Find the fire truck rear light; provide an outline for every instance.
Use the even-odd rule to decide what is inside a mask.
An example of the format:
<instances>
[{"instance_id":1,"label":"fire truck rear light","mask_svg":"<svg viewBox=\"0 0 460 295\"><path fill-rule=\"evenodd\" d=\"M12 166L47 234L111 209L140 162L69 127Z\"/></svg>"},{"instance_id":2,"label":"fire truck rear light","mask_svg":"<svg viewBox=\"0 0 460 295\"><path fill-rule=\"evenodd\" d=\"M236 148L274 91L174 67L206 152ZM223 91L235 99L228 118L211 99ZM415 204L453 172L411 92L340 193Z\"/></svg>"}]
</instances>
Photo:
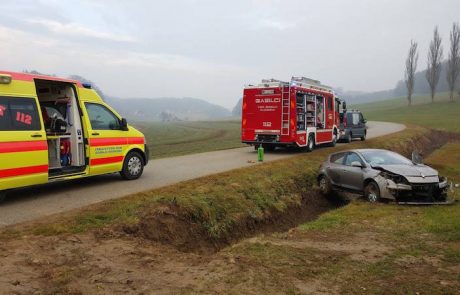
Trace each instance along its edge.
<instances>
[{"instance_id":1,"label":"fire truck rear light","mask_svg":"<svg viewBox=\"0 0 460 295\"><path fill-rule=\"evenodd\" d=\"M0 84L10 84L12 80L12 79L11 75L5 74L0 74Z\"/></svg>"}]
</instances>

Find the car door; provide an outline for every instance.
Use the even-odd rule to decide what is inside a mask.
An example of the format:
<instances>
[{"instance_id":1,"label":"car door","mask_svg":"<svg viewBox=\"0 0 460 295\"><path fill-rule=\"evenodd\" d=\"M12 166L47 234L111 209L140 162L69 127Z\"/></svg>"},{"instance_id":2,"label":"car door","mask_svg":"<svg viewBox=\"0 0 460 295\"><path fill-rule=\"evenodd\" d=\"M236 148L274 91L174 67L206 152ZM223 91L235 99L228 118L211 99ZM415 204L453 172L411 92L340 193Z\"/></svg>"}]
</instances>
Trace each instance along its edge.
<instances>
[{"instance_id":1,"label":"car door","mask_svg":"<svg viewBox=\"0 0 460 295\"><path fill-rule=\"evenodd\" d=\"M347 153L343 152L341 153L337 153L330 156L329 161L328 167L326 168L326 172L332 184L337 186L341 186L341 180L342 182L341 176L346 155L346 154Z\"/></svg>"},{"instance_id":2,"label":"car door","mask_svg":"<svg viewBox=\"0 0 460 295\"><path fill-rule=\"evenodd\" d=\"M357 153L353 152L347 152L344 164L342 168L341 178L343 187L351 190L360 191L362 190L364 173L362 167L353 167L352 164L354 162L359 162L363 166L364 166L363 162Z\"/></svg>"},{"instance_id":3,"label":"car door","mask_svg":"<svg viewBox=\"0 0 460 295\"><path fill-rule=\"evenodd\" d=\"M46 135L39 112L38 103L36 97L16 97L0 96L0 190L37 184L48 182L48 147L46 139Z\"/></svg>"},{"instance_id":4,"label":"car door","mask_svg":"<svg viewBox=\"0 0 460 295\"><path fill-rule=\"evenodd\" d=\"M84 107L86 114L88 130L89 160L91 175L117 172L121 170L127 147L127 142L126 131L122 130L120 116L113 111L110 107L103 103L95 102L84 102Z\"/></svg>"}]
</instances>

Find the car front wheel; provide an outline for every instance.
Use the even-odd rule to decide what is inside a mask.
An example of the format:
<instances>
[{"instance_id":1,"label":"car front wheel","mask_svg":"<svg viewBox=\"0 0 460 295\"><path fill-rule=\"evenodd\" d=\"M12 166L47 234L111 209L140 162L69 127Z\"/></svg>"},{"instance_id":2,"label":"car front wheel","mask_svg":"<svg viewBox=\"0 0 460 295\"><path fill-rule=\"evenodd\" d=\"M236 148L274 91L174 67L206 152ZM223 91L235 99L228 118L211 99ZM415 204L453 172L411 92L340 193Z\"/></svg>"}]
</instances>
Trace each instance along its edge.
<instances>
[{"instance_id":1,"label":"car front wheel","mask_svg":"<svg viewBox=\"0 0 460 295\"><path fill-rule=\"evenodd\" d=\"M375 203L380 201L381 200L380 195L380 191L377 183L373 181L371 181L365 186L364 191L364 195L367 200L372 203Z\"/></svg>"},{"instance_id":2,"label":"car front wheel","mask_svg":"<svg viewBox=\"0 0 460 295\"><path fill-rule=\"evenodd\" d=\"M128 180L133 180L138 178L142 175L144 167L144 161L141 155L137 152L130 152L125 158L124 160L123 167L122 171L120 171L121 176L125 179Z\"/></svg>"}]
</instances>

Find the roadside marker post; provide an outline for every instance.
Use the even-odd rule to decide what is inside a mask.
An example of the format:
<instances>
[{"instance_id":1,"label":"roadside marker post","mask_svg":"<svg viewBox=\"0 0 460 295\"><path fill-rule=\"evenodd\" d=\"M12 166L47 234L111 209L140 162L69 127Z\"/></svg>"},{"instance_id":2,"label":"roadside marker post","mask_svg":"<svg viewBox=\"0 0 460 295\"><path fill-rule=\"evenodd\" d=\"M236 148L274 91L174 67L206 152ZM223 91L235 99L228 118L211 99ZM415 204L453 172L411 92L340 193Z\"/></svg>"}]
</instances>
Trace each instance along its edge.
<instances>
[{"instance_id":1,"label":"roadside marker post","mask_svg":"<svg viewBox=\"0 0 460 295\"><path fill-rule=\"evenodd\" d=\"M258 149L258 160L259 162L263 162L264 158L264 149L261 145Z\"/></svg>"}]
</instances>

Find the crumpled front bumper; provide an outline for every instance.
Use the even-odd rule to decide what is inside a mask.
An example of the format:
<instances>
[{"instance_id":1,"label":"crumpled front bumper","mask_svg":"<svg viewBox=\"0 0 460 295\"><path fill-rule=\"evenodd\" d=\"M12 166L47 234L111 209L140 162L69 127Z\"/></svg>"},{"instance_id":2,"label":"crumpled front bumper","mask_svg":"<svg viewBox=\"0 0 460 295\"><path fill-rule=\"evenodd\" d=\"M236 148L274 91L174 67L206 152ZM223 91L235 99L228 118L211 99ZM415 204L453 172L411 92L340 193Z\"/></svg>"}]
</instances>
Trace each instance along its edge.
<instances>
[{"instance_id":1,"label":"crumpled front bumper","mask_svg":"<svg viewBox=\"0 0 460 295\"><path fill-rule=\"evenodd\" d=\"M392 180L379 175L375 179L379 185L381 197L383 198L395 200L400 196L406 196L415 197L419 196L436 198L438 196L442 194L446 194L449 187L447 178L442 178L440 182L436 186L436 183L411 183L409 184L397 183ZM421 192L420 190L425 188L425 190ZM432 202L426 202L429 203L434 203Z\"/></svg>"}]
</instances>

